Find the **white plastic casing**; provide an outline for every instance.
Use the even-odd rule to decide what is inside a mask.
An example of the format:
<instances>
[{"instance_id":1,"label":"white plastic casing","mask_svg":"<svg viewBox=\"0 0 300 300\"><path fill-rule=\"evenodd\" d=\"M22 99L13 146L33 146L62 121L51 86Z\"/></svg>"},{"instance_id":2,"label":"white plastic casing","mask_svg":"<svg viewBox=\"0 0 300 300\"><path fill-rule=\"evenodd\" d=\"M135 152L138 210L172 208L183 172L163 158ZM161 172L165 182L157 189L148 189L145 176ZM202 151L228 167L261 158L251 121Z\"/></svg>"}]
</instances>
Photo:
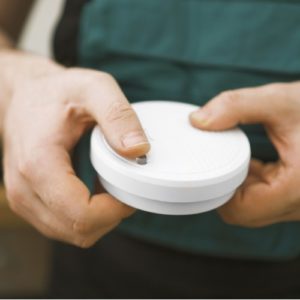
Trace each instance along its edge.
<instances>
[{"instance_id":1,"label":"white plastic casing","mask_svg":"<svg viewBox=\"0 0 300 300\"><path fill-rule=\"evenodd\" d=\"M93 131L91 139L91 161L98 174L102 184L107 191L121 201L135 208L154 213L174 215L183 215L199 213L214 209L228 201L246 178L250 159L250 146L247 136L238 128L221 132L212 132L204 131L191 127L189 120L189 114L198 108L194 105L168 101L149 101L132 104L138 116L151 145L151 149L147 156L147 164L139 165L136 161L123 158L110 148L98 126Z\"/></svg>"}]
</instances>

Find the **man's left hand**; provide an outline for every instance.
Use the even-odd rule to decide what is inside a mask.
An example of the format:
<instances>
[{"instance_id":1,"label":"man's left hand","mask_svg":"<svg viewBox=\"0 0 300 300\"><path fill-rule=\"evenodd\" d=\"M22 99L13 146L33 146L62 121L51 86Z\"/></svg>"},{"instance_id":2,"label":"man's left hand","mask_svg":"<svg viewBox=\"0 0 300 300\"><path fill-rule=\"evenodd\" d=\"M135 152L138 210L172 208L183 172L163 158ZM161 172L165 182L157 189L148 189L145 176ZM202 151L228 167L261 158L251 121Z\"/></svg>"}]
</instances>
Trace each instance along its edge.
<instances>
[{"instance_id":1,"label":"man's left hand","mask_svg":"<svg viewBox=\"0 0 300 300\"><path fill-rule=\"evenodd\" d=\"M210 101L202 108L191 114L190 119L193 126L206 130L223 130L231 128L239 124L250 124L259 123L263 124L271 141L276 148L280 159L276 162L264 163L254 158L251 162L248 177L231 200L219 209L219 213L227 223L249 227L259 227L279 222L294 221L300 221L300 82L294 83L281 83L271 84L255 88L246 88L224 92Z\"/></svg>"}]
</instances>

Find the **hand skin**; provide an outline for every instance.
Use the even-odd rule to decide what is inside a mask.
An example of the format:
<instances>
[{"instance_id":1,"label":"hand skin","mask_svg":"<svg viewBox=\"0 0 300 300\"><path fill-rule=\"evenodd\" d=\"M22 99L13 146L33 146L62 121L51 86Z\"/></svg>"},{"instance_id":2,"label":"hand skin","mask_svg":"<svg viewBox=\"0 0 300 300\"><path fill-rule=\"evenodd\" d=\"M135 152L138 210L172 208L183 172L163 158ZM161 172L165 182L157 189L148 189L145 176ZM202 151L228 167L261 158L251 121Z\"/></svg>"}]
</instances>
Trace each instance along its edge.
<instances>
[{"instance_id":1,"label":"hand skin","mask_svg":"<svg viewBox=\"0 0 300 300\"><path fill-rule=\"evenodd\" d=\"M252 159L249 173L245 182L238 190L232 199L218 210L222 218L228 223L248 227L260 227L280 222L300 221L300 101L300 82L292 83L277 83L254 88L247 88L224 92L213 99L202 108L190 115L190 121L197 128L208 130L223 130L231 128L239 124L249 124L260 123L264 125L270 139L276 148L280 158L277 162L264 163L256 159Z\"/></svg>"},{"instance_id":2,"label":"hand skin","mask_svg":"<svg viewBox=\"0 0 300 300\"><path fill-rule=\"evenodd\" d=\"M108 194L104 193L91 196L87 188L76 176L71 164L70 154L81 136L96 123L100 125L110 145L120 154L127 157L141 156L149 151L150 146L137 117L115 80L106 73L84 69L66 69L46 59L14 51L1 51L0 56L1 71L0 76L0 97L3 115L4 177L8 201L12 210L25 219L46 236L85 248L91 246L101 237L120 223L122 219L131 215L135 210L123 204Z\"/></svg>"},{"instance_id":3,"label":"hand skin","mask_svg":"<svg viewBox=\"0 0 300 300\"><path fill-rule=\"evenodd\" d=\"M75 176L70 157L73 148L83 133L97 123L102 127L105 136L112 147L123 156L134 157L147 153L150 147L138 119L114 79L106 73L82 69L66 69L47 59L13 50L32 6L35 0L0 0L0 7L0 86L0 134L3 138L4 154L4 178L9 206L18 214L24 218L46 236L86 248L90 246L119 223L123 219L132 214L134 210L105 193L91 196L86 186Z\"/></svg>"}]
</instances>

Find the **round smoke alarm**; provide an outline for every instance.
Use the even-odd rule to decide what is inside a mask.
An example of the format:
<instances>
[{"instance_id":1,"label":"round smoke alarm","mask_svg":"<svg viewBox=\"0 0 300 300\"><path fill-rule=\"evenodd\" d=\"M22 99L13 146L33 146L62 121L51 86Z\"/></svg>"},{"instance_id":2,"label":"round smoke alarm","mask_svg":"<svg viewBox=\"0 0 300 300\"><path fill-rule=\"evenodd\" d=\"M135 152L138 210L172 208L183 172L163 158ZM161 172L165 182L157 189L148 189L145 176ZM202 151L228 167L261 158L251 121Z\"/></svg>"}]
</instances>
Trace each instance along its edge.
<instances>
[{"instance_id":1,"label":"round smoke alarm","mask_svg":"<svg viewBox=\"0 0 300 300\"><path fill-rule=\"evenodd\" d=\"M151 149L147 156L136 159L127 159L120 156L109 146L104 137L99 126L94 129L91 138L91 161L99 176L99 180L107 191L116 198L132 207L149 212L172 215L183 215L200 213L217 208L229 200L247 176L250 158L250 145L247 137L239 128L220 132L210 132L193 128L189 122L189 114L198 108L194 105L167 101L148 101L136 103L132 105L138 116L151 145Z\"/></svg>"}]
</instances>

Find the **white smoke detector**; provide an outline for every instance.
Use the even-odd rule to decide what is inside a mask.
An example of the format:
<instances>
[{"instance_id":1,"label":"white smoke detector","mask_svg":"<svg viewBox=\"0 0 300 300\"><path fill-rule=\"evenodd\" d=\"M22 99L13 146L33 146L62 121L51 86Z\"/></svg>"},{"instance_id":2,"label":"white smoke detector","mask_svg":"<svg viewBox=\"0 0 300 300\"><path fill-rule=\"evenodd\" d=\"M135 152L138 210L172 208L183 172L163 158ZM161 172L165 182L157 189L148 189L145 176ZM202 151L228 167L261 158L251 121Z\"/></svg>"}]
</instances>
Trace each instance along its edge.
<instances>
[{"instance_id":1,"label":"white smoke detector","mask_svg":"<svg viewBox=\"0 0 300 300\"><path fill-rule=\"evenodd\" d=\"M200 213L214 209L222 205L230 199L247 176L250 158L250 146L247 136L239 129L234 129L221 132L209 132L193 128L189 122L189 114L197 109L195 105L166 101L149 101L136 103L132 105L138 116L151 145L151 149L147 156L137 159L126 159L117 154L108 144L98 126L93 130L91 141L91 161L99 176L99 180L107 191L116 198L132 207L149 212L172 215L183 215Z\"/></svg>"}]
</instances>

